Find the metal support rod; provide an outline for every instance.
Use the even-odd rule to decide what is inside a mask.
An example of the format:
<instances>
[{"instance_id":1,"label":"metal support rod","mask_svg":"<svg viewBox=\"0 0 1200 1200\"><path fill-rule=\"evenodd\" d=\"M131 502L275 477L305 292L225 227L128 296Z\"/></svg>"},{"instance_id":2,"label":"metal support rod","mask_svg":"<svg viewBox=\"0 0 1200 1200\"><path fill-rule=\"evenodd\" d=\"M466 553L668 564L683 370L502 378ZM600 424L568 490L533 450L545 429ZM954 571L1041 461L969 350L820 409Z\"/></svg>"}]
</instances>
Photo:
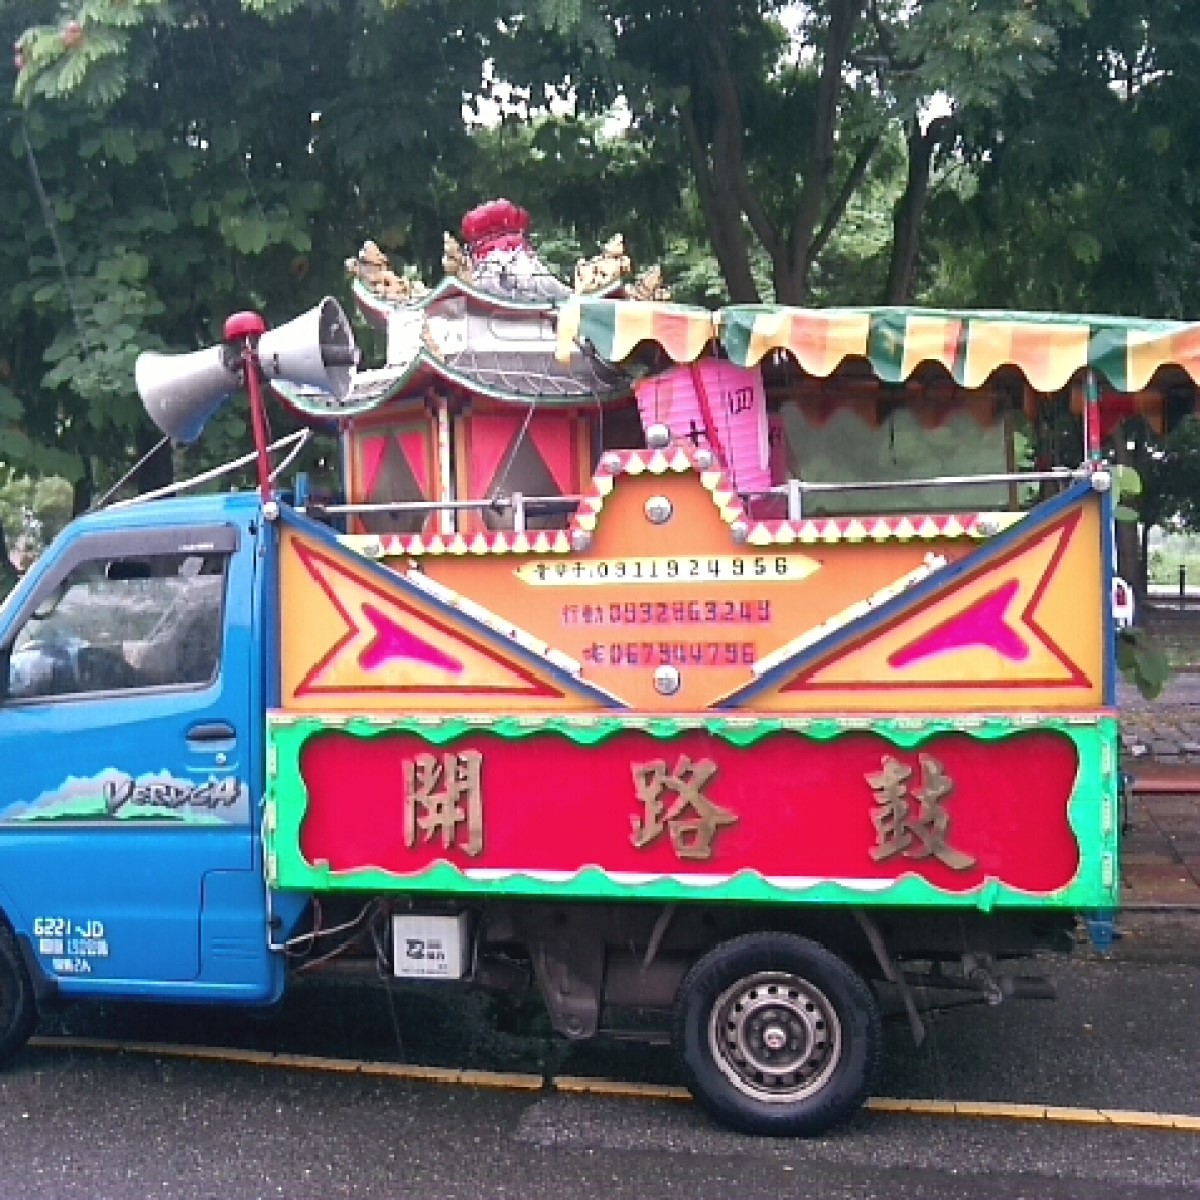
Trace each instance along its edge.
<instances>
[{"instance_id":1,"label":"metal support rod","mask_svg":"<svg viewBox=\"0 0 1200 1200\"><path fill-rule=\"evenodd\" d=\"M1067 482L1089 478L1089 471L1063 469L1048 472L1006 473L960 476L947 476L907 480L883 480L829 483L809 482L793 479L782 485L778 485L765 492L755 492L750 494L791 495L793 488L803 494L875 490L898 490L922 487L959 487L994 484L1047 482L1052 481Z\"/></svg>"},{"instance_id":2,"label":"metal support rod","mask_svg":"<svg viewBox=\"0 0 1200 1200\"><path fill-rule=\"evenodd\" d=\"M272 501L273 493L270 462L267 445L267 430L263 396L256 351L247 341L242 347L241 355L250 405L251 419L255 448L260 499L264 505Z\"/></svg>"},{"instance_id":3,"label":"metal support rod","mask_svg":"<svg viewBox=\"0 0 1200 1200\"><path fill-rule=\"evenodd\" d=\"M1091 468L1095 469L1102 461L1100 418L1100 393L1096 372L1090 368L1085 372L1084 387L1083 428L1087 460Z\"/></svg>"},{"instance_id":4,"label":"metal support rod","mask_svg":"<svg viewBox=\"0 0 1200 1200\"><path fill-rule=\"evenodd\" d=\"M500 497L493 499L458 501L405 501L347 504L320 505L321 512L332 515L350 515L387 513L408 514L433 513L444 511L477 511L484 510L505 511L517 508L518 498L523 514L542 509L568 508L577 505L583 497L576 495L545 497L528 497L515 492L512 497Z\"/></svg>"},{"instance_id":5,"label":"metal support rod","mask_svg":"<svg viewBox=\"0 0 1200 1200\"><path fill-rule=\"evenodd\" d=\"M803 488L800 480L790 477L787 483L788 515L789 521L801 521L803 513Z\"/></svg>"}]
</instances>

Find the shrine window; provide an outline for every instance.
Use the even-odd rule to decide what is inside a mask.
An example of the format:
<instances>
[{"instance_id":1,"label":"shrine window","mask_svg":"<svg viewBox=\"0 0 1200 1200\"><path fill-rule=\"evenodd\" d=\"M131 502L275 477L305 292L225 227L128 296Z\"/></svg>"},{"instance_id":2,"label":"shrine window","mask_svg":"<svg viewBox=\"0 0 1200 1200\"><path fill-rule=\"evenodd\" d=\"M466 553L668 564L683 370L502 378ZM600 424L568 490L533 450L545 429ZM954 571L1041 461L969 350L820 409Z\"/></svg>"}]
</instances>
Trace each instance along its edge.
<instances>
[{"instance_id":1,"label":"shrine window","mask_svg":"<svg viewBox=\"0 0 1200 1200\"><path fill-rule=\"evenodd\" d=\"M434 418L422 411L418 414L379 421L358 421L352 430L350 444L350 494L356 504L383 505L416 505L435 501L439 495ZM422 508L396 509L389 511L358 513L351 518L350 532L377 534L420 534L433 523L433 512Z\"/></svg>"},{"instance_id":2,"label":"shrine window","mask_svg":"<svg viewBox=\"0 0 1200 1200\"><path fill-rule=\"evenodd\" d=\"M548 409L532 411L524 407L466 414L456 423L456 474L459 496L465 499L508 498L519 492L529 503L525 525L531 529L562 529L568 526L584 482L584 469L590 475L590 439L588 425L576 412ZM459 528L513 529L515 515L509 506L462 514Z\"/></svg>"}]
</instances>

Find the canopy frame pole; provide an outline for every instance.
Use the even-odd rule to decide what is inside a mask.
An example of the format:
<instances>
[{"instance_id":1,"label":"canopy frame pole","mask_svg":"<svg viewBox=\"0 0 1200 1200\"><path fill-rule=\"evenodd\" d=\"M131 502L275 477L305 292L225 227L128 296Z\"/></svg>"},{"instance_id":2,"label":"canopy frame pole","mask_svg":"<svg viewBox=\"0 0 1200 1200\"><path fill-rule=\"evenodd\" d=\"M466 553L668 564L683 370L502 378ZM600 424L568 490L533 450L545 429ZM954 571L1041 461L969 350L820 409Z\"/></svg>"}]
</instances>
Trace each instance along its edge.
<instances>
[{"instance_id":1,"label":"canopy frame pole","mask_svg":"<svg viewBox=\"0 0 1200 1200\"><path fill-rule=\"evenodd\" d=\"M1100 388L1095 370L1089 367L1086 371L1084 379L1083 432L1087 463L1089 470L1097 470L1102 464L1100 409Z\"/></svg>"}]
</instances>

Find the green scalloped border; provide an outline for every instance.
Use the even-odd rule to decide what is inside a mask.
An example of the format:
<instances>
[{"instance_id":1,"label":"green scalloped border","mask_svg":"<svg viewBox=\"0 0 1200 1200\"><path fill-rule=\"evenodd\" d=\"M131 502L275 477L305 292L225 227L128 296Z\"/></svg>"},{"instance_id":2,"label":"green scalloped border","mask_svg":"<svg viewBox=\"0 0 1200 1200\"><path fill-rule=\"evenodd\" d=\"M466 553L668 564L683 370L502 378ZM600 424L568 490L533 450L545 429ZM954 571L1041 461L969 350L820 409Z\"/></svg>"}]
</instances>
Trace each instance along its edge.
<instances>
[{"instance_id":1,"label":"green scalloped border","mask_svg":"<svg viewBox=\"0 0 1200 1200\"><path fill-rule=\"evenodd\" d=\"M382 718L273 715L268 717L268 760L266 844L271 885L282 890L448 893L533 898L602 899L953 907L989 911L995 908L1112 909L1118 902L1117 748L1119 727L1114 717L997 715L975 718L693 718L608 716ZM833 880L794 890L772 883L754 870L742 870L721 883L700 885L665 876L642 883L621 883L599 867L586 867L564 882L543 881L518 872L501 879L473 880L444 860L411 877L372 868L339 873L307 862L300 853L300 831L307 805L307 792L299 767L301 749L310 737L335 730L364 738L406 732L443 747L468 733L485 732L509 740L553 732L582 745L594 745L633 728L664 740L700 727L733 745L745 748L774 733L790 731L820 742L862 731L878 734L899 748L912 749L931 736L959 732L987 742L1033 730L1060 732L1075 744L1080 767L1068 805L1068 819L1080 848L1080 867L1073 882L1051 894L1028 894L991 879L963 894L943 891L917 875L901 876L891 887L865 892Z\"/></svg>"}]
</instances>

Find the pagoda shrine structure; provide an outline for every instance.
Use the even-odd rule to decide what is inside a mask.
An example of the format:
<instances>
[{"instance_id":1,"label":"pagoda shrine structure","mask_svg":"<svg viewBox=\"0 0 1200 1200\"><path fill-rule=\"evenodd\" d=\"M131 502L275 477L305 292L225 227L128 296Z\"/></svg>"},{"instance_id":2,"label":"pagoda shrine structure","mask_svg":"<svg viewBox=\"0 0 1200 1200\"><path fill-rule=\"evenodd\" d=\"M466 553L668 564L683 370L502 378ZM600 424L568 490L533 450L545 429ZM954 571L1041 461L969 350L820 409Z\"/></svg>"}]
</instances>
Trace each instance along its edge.
<instances>
[{"instance_id":1,"label":"pagoda shrine structure","mask_svg":"<svg viewBox=\"0 0 1200 1200\"><path fill-rule=\"evenodd\" d=\"M386 334L386 361L383 367L358 371L351 393L343 402L309 388L282 386L283 398L307 416L337 420L342 436L346 501L356 508L346 527L349 534L453 536L514 529L564 529L602 448L644 445L629 375L621 368L577 349L564 359L556 356L557 311L573 295L666 300L656 268L635 281L619 234L595 258L578 263L573 287L553 275L529 241L529 213L501 198L476 207L461 221L462 242L445 234L442 280L432 288L396 273L376 244L368 241L347 264L355 304L369 323ZM536 498L527 506L512 503L515 496Z\"/></svg>"}]
</instances>

